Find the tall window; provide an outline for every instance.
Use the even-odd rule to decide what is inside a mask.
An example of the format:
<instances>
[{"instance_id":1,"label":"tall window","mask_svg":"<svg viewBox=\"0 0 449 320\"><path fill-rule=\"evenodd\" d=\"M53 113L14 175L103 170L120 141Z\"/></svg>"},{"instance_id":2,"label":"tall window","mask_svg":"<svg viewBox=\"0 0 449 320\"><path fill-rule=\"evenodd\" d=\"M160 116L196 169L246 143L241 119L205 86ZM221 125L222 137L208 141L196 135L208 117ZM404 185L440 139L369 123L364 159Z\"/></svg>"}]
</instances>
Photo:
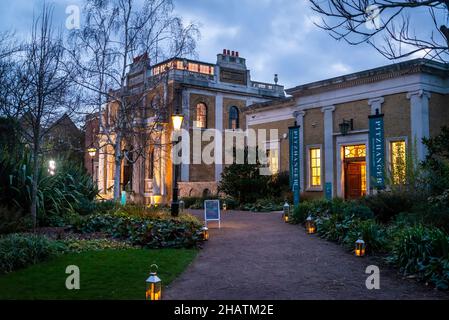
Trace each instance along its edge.
<instances>
[{"instance_id":1,"label":"tall window","mask_svg":"<svg viewBox=\"0 0 449 320\"><path fill-rule=\"evenodd\" d=\"M229 128L234 130L239 128L239 111L237 107L233 106L232 106L229 111Z\"/></svg>"},{"instance_id":2,"label":"tall window","mask_svg":"<svg viewBox=\"0 0 449 320\"><path fill-rule=\"evenodd\" d=\"M153 179L154 177L154 149L152 149L149 154L149 158L148 174L148 179Z\"/></svg>"},{"instance_id":3,"label":"tall window","mask_svg":"<svg viewBox=\"0 0 449 320\"><path fill-rule=\"evenodd\" d=\"M279 149L274 147L270 147L272 148L266 150L267 162L267 164L269 168L271 174L277 174L279 171Z\"/></svg>"},{"instance_id":4,"label":"tall window","mask_svg":"<svg viewBox=\"0 0 449 320\"><path fill-rule=\"evenodd\" d=\"M311 188L318 188L322 186L321 175L321 149L319 148L310 148L309 151L309 184Z\"/></svg>"},{"instance_id":5,"label":"tall window","mask_svg":"<svg viewBox=\"0 0 449 320\"><path fill-rule=\"evenodd\" d=\"M390 154L391 174L392 182L395 184L401 184L405 183L406 175L406 144L405 140L394 141L390 142Z\"/></svg>"},{"instance_id":6,"label":"tall window","mask_svg":"<svg viewBox=\"0 0 449 320\"><path fill-rule=\"evenodd\" d=\"M203 103L198 103L196 107L196 119L193 124L195 128L200 128L202 129L207 128L207 106Z\"/></svg>"}]
</instances>

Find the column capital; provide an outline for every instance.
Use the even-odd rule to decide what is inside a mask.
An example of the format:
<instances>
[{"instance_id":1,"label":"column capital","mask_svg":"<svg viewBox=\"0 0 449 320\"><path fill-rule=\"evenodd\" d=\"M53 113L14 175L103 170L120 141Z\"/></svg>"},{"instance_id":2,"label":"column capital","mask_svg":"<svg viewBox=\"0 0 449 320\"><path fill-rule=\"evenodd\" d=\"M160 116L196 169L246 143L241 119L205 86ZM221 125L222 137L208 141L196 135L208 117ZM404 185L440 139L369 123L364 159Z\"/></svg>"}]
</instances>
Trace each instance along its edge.
<instances>
[{"instance_id":1,"label":"column capital","mask_svg":"<svg viewBox=\"0 0 449 320\"><path fill-rule=\"evenodd\" d=\"M376 97L378 98L373 98L368 100L368 104L371 106L375 104L382 104L386 101L385 100L383 97Z\"/></svg>"},{"instance_id":2,"label":"column capital","mask_svg":"<svg viewBox=\"0 0 449 320\"><path fill-rule=\"evenodd\" d=\"M321 109L321 110L324 114L326 112L331 112L335 111L335 106L331 105L332 106L326 106Z\"/></svg>"},{"instance_id":3,"label":"column capital","mask_svg":"<svg viewBox=\"0 0 449 320\"><path fill-rule=\"evenodd\" d=\"M306 112L302 110L298 110L294 112L293 115L294 118L303 117L305 116Z\"/></svg>"},{"instance_id":4,"label":"column capital","mask_svg":"<svg viewBox=\"0 0 449 320\"><path fill-rule=\"evenodd\" d=\"M431 93L428 91L422 89L418 89L420 90L411 91L407 93L407 99L411 99L413 96L417 96L421 98L421 97L425 97L429 99L431 97Z\"/></svg>"}]
</instances>

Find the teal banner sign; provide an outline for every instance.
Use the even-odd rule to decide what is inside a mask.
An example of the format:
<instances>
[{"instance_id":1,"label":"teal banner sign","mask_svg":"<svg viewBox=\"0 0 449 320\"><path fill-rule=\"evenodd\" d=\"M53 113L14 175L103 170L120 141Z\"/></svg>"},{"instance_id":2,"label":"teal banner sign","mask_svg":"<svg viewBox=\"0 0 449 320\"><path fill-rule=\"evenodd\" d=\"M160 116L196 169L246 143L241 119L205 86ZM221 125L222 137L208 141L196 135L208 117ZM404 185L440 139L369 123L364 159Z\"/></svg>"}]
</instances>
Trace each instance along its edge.
<instances>
[{"instance_id":1,"label":"teal banner sign","mask_svg":"<svg viewBox=\"0 0 449 320\"><path fill-rule=\"evenodd\" d=\"M290 173L289 171L291 191L293 191L294 199L294 205L298 205L300 201L300 126L289 127L289 154L290 160L289 158Z\"/></svg>"},{"instance_id":2,"label":"teal banner sign","mask_svg":"<svg viewBox=\"0 0 449 320\"><path fill-rule=\"evenodd\" d=\"M371 188L380 190L385 188L385 150L384 127L384 114L377 114L375 115L369 116L369 138L370 160L370 168L371 184Z\"/></svg>"}]
</instances>

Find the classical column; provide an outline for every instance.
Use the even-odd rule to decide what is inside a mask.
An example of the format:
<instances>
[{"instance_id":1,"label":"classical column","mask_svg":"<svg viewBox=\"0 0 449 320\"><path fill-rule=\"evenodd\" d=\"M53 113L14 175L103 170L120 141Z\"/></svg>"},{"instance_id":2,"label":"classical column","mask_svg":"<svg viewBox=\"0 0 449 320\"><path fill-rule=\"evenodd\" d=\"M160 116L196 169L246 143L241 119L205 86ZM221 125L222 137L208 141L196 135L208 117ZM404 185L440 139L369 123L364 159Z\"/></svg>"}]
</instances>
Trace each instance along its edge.
<instances>
[{"instance_id":1,"label":"classical column","mask_svg":"<svg viewBox=\"0 0 449 320\"><path fill-rule=\"evenodd\" d=\"M300 175L300 187L301 191L305 191L305 175L307 171L307 170L304 166L304 121L305 111L295 111L294 114L295 120L297 125L300 126L300 168L301 166Z\"/></svg>"},{"instance_id":2,"label":"classical column","mask_svg":"<svg viewBox=\"0 0 449 320\"><path fill-rule=\"evenodd\" d=\"M333 131L333 113L336 107L332 106L327 106L321 109L324 114L324 150L325 162L324 160L325 168L325 179L324 190L326 190L326 183L331 185L332 198L334 195L334 154Z\"/></svg>"},{"instance_id":3,"label":"classical column","mask_svg":"<svg viewBox=\"0 0 449 320\"><path fill-rule=\"evenodd\" d=\"M215 123L216 135L220 135L220 137L215 136L215 153L214 151L215 159L215 181L220 181L221 177L221 174L223 170L223 146L222 142L223 132L223 95L218 93L216 97L215 110Z\"/></svg>"},{"instance_id":4,"label":"classical column","mask_svg":"<svg viewBox=\"0 0 449 320\"><path fill-rule=\"evenodd\" d=\"M416 91L407 93L407 98L410 99L411 127L411 132L412 144L415 145L416 154L417 154L418 161L424 161L427 153L426 146L422 143L422 139L430 136L429 129L429 105L430 93L421 89Z\"/></svg>"},{"instance_id":5,"label":"classical column","mask_svg":"<svg viewBox=\"0 0 449 320\"><path fill-rule=\"evenodd\" d=\"M97 186L100 194L105 194L106 192L106 185L105 168L106 162L105 164L106 158L106 154L107 148L108 147L104 146L99 150L99 162L97 176ZM100 139L100 144L102 144L102 142Z\"/></svg>"},{"instance_id":6,"label":"classical column","mask_svg":"<svg viewBox=\"0 0 449 320\"><path fill-rule=\"evenodd\" d=\"M182 134L182 141L184 142L189 141L189 144L184 143L182 152L183 156L183 162L181 165L181 174L180 181L187 182L189 181L189 177L190 155L190 149L185 151L184 146L190 148L190 140L189 133L190 125L190 116L189 99L190 95L188 90L184 89L182 93L182 112L184 116L183 127L184 130Z\"/></svg>"},{"instance_id":7,"label":"classical column","mask_svg":"<svg viewBox=\"0 0 449 320\"><path fill-rule=\"evenodd\" d=\"M375 98L368 100L368 104L370 105L371 109L371 115L375 115L377 110L380 115L382 112L382 105L384 102L384 98L382 97L377 97L379 98Z\"/></svg>"}]
</instances>

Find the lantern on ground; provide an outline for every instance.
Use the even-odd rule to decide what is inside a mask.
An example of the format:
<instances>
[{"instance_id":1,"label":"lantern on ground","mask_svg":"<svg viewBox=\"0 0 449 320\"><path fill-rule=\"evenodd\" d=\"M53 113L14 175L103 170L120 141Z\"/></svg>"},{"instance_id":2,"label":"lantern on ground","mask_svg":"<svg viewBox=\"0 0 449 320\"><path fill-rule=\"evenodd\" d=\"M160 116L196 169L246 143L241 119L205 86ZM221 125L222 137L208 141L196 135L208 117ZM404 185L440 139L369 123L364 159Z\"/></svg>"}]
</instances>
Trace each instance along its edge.
<instances>
[{"instance_id":1,"label":"lantern on ground","mask_svg":"<svg viewBox=\"0 0 449 320\"><path fill-rule=\"evenodd\" d=\"M203 238L204 241L208 241L209 239L209 232L207 227L205 225L201 230L201 231Z\"/></svg>"},{"instance_id":2,"label":"lantern on ground","mask_svg":"<svg viewBox=\"0 0 449 320\"><path fill-rule=\"evenodd\" d=\"M185 206L185 202L182 200L180 200L179 203L179 209L181 214L184 213Z\"/></svg>"},{"instance_id":3,"label":"lantern on ground","mask_svg":"<svg viewBox=\"0 0 449 320\"><path fill-rule=\"evenodd\" d=\"M223 201L223 211L226 211L227 209L227 205L226 201Z\"/></svg>"},{"instance_id":4,"label":"lantern on ground","mask_svg":"<svg viewBox=\"0 0 449 320\"><path fill-rule=\"evenodd\" d=\"M289 221L290 210L290 206L287 201L286 201L283 207L283 218L284 222L288 223Z\"/></svg>"},{"instance_id":5,"label":"lantern on ground","mask_svg":"<svg viewBox=\"0 0 449 320\"><path fill-rule=\"evenodd\" d=\"M363 239L358 239L355 244L355 255L361 257L363 257L365 254L366 249L366 245Z\"/></svg>"},{"instance_id":6,"label":"lantern on ground","mask_svg":"<svg viewBox=\"0 0 449 320\"><path fill-rule=\"evenodd\" d=\"M306 227L306 233L309 234L314 234L316 231L316 226L314 221L310 215L306 220L305 229Z\"/></svg>"},{"instance_id":7,"label":"lantern on ground","mask_svg":"<svg viewBox=\"0 0 449 320\"><path fill-rule=\"evenodd\" d=\"M146 300L156 301L157 300L161 300L162 286L162 282L160 278L157 275L158 266L154 264L151 267L152 270L149 277L146 281Z\"/></svg>"}]
</instances>

